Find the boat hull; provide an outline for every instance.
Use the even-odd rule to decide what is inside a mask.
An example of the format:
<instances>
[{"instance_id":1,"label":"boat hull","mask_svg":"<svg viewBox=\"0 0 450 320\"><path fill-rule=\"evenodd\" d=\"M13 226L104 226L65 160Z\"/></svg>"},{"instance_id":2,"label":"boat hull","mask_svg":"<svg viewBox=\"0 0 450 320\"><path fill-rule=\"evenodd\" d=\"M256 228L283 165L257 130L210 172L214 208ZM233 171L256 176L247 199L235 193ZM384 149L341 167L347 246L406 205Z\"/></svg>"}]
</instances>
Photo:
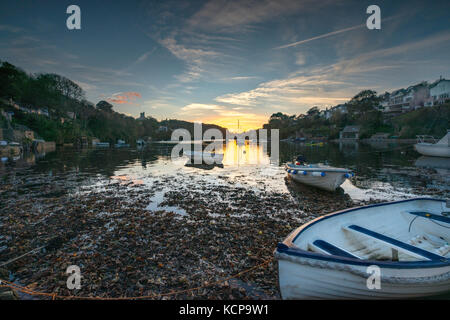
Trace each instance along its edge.
<instances>
[{"instance_id":1,"label":"boat hull","mask_svg":"<svg viewBox=\"0 0 450 320\"><path fill-rule=\"evenodd\" d=\"M343 210L319 217L301 226L292 232L283 242L278 244L274 254L278 261L280 293L283 299L391 299L436 296L450 293L450 259L448 226L450 219L448 214L450 207L443 199L418 198L371 205ZM379 287L371 285L375 268L379 271Z\"/></svg>"},{"instance_id":2,"label":"boat hull","mask_svg":"<svg viewBox=\"0 0 450 320\"><path fill-rule=\"evenodd\" d=\"M330 191L335 191L346 179L343 173L332 172L330 173L327 172L325 177L320 176L316 176L299 174L287 173L294 181L305 184L310 185L323 190Z\"/></svg>"},{"instance_id":3,"label":"boat hull","mask_svg":"<svg viewBox=\"0 0 450 320\"><path fill-rule=\"evenodd\" d=\"M419 143L414 145L416 151L423 155L437 157L450 157L450 147L449 147L445 145L432 144L424 143Z\"/></svg>"},{"instance_id":4,"label":"boat hull","mask_svg":"<svg viewBox=\"0 0 450 320\"><path fill-rule=\"evenodd\" d=\"M308 166L299 166L291 164L287 164L285 168L290 178L297 182L315 187L323 190L330 191L334 191L349 177L353 176L352 172L346 169L340 168L335 168L327 166L312 165Z\"/></svg>"},{"instance_id":5,"label":"boat hull","mask_svg":"<svg viewBox=\"0 0 450 320\"><path fill-rule=\"evenodd\" d=\"M219 153L213 154L204 153L198 152L185 152L184 155L185 156L190 159L191 163L201 164L202 163L209 163L213 164L214 163L219 164L223 162L223 159L224 155Z\"/></svg>"},{"instance_id":6,"label":"boat hull","mask_svg":"<svg viewBox=\"0 0 450 320\"><path fill-rule=\"evenodd\" d=\"M314 259L304 258L297 261L279 256L279 283L282 299L398 299L434 296L447 293L450 287L450 276L446 281L436 282L424 280L412 282L411 279L420 279L424 274L423 269L416 269L410 270L380 267L381 280L379 289L369 289L367 282L370 275L367 271L368 266L352 266L350 269L346 263L319 263ZM437 280L450 272L450 267L428 269L426 274L434 274Z\"/></svg>"}]
</instances>

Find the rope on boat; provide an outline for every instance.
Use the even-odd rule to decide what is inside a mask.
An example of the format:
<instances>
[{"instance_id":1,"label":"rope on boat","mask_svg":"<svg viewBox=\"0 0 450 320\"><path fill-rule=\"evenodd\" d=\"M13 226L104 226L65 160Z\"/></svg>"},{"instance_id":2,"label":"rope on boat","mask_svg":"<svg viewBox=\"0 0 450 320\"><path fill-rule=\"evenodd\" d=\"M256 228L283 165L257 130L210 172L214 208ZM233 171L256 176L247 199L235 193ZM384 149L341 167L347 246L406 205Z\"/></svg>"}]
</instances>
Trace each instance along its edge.
<instances>
[{"instance_id":1,"label":"rope on boat","mask_svg":"<svg viewBox=\"0 0 450 320\"><path fill-rule=\"evenodd\" d=\"M238 273L220 280L202 285L202 286L159 294L154 294L142 296L126 297L119 297L115 298L111 297L87 296L68 296L60 295L56 293L52 293L36 291L30 289L25 286L18 285L14 283L0 279L0 288L9 288L13 290L33 296L42 296L52 298L52 300L60 299L64 300L65 299L73 300L77 299L82 300L131 300L150 299L154 299L176 295L188 293L198 290L217 285L232 279L237 278L245 274L262 267L267 265L273 261L273 258L270 258L257 265L250 268L244 270Z\"/></svg>"}]
</instances>

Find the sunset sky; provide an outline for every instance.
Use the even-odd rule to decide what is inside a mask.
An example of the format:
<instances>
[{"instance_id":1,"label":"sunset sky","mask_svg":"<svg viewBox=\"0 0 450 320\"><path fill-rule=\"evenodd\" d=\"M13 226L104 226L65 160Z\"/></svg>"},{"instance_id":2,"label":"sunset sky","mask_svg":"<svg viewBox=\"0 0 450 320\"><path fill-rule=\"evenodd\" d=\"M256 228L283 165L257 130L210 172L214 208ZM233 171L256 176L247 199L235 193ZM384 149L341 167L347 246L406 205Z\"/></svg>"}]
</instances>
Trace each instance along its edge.
<instances>
[{"instance_id":1,"label":"sunset sky","mask_svg":"<svg viewBox=\"0 0 450 320\"><path fill-rule=\"evenodd\" d=\"M314 0L280 1L258 0L236 1L215 0L207 1L67 1L3 0L0 4L0 58L16 65L28 72L44 72L61 74L77 82L85 91L88 100L96 104L100 100L109 100L117 111L136 117L142 112L161 120L167 118L214 123L234 129L239 119L242 129L258 128L275 112L299 114L316 105L324 108L344 102L363 89L373 89L381 93L408 86L424 80L433 81L442 76L450 79L450 1L408 1ZM66 25L66 9L71 3L81 7L81 30L67 30ZM368 30L366 26L366 7L376 3L381 9L381 30Z\"/></svg>"}]
</instances>

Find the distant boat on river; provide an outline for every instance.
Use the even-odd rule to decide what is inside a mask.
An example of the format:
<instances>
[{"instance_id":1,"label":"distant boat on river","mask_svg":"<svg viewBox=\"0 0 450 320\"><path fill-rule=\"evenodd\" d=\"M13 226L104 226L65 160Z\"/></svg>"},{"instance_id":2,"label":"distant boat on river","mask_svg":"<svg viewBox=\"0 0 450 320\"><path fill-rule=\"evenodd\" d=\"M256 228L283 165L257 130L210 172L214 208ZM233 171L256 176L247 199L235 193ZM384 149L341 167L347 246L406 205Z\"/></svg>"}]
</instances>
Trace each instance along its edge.
<instances>
[{"instance_id":1,"label":"distant boat on river","mask_svg":"<svg viewBox=\"0 0 450 320\"><path fill-rule=\"evenodd\" d=\"M94 145L92 146L97 147L103 147L108 148L110 147L110 143L108 142L96 142L92 144Z\"/></svg>"},{"instance_id":2,"label":"distant boat on river","mask_svg":"<svg viewBox=\"0 0 450 320\"><path fill-rule=\"evenodd\" d=\"M114 146L117 148L121 148L130 147L130 145L126 143L125 142L125 141L119 139L117 143Z\"/></svg>"},{"instance_id":3,"label":"distant boat on river","mask_svg":"<svg viewBox=\"0 0 450 320\"><path fill-rule=\"evenodd\" d=\"M414 145L416 151L426 156L443 157L450 157L450 130L448 130L447 134L440 140L434 143L424 142L428 139L435 141L434 137L422 135L418 136L418 143Z\"/></svg>"},{"instance_id":4,"label":"distant boat on river","mask_svg":"<svg viewBox=\"0 0 450 320\"><path fill-rule=\"evenodd\" d=\"M188 157L192 163L198 162L199 163L207 162L208 159L210 159L216 163L222 163L224 155L221 153L197 152L199 151L187 151L183 152L184 156Z\"/></svg>"}]
</instances>

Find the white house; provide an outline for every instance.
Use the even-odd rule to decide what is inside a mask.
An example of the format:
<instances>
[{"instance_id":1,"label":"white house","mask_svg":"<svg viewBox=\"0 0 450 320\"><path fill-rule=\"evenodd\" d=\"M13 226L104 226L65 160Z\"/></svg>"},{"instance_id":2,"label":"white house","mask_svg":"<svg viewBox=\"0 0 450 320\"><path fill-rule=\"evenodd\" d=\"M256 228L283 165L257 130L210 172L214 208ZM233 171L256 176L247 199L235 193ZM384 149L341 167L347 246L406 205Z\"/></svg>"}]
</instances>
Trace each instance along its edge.
<instances>
[{"instance_id":1,"label":"white house","mask_svg":"<svg viewBox=\"0 0 450 320\"><path fill-rule=\"evenodd\" d=\"M389 101L387 102L387 106L384 106L384 112L389 114L393 116L401 114L405 110L404 107L408 106L409 108L409 102L406 102L408 98L407 93L405 89L400 89L392 92L389 96Z\"/></svg>"},{"instance_id":2,"label":"white house","mask_svg":"<svg viewBox=\"0 0 450 320\"><path fill-rule=\"evenodd\" d=\"M430 105L436 105L444 103L450 100L450 80L445 79L441 79L437 81L430 86Z\"/></svg>"}]
</instances>

